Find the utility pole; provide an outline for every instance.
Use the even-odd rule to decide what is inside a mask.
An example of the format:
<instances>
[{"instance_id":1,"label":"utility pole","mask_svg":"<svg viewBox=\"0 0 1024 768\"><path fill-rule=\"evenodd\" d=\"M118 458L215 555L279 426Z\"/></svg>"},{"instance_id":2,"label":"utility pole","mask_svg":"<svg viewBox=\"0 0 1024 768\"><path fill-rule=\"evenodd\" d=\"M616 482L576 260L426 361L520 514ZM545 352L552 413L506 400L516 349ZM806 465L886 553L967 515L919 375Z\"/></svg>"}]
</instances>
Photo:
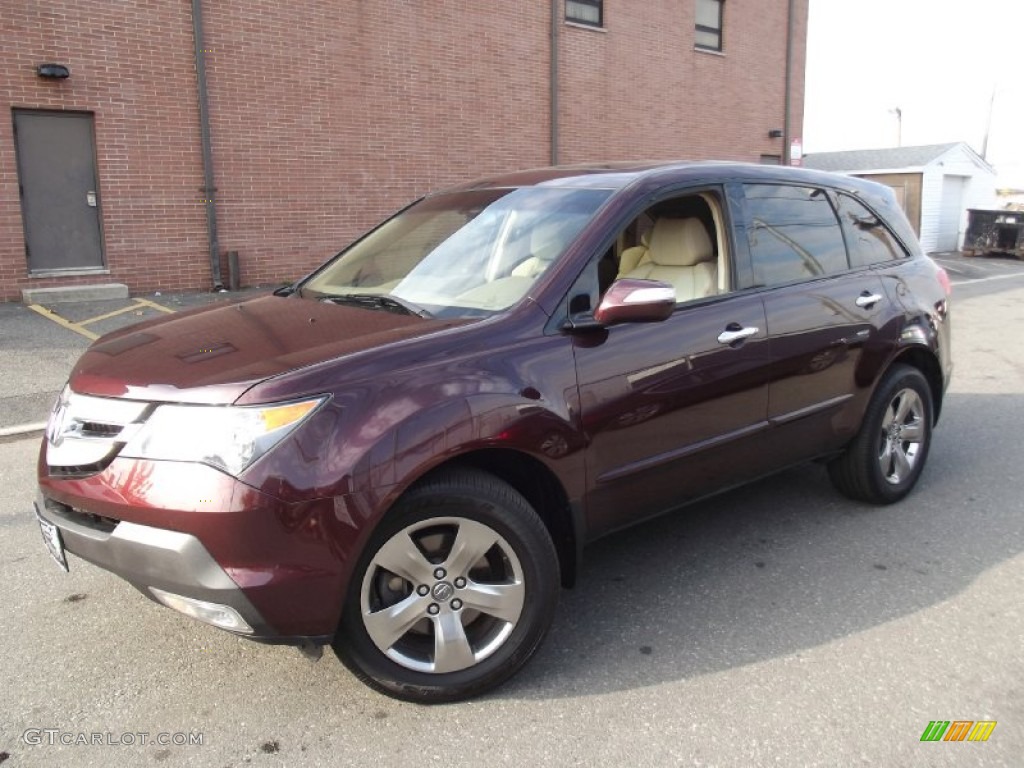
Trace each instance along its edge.
<instances>
[{"instance_id":1,"label":"utility pole","mask_svg":"<svg viewBox=\"0 0 1024 768\"><path fill-rule=\"evenodd\" d=\"M987 156L988 146L994 108L994 102L996 94L996 90L993 86L992 96L991 96L982 148L981 155L982 159L987 162Z\"/></svg>"},{"instance_id":2,"label":"utility pole","mask_svg":"<svg viewBox=\"0 0 1024 768\"><path fill-rule=\"evenodd\" d=\"M890 114L894 114L897 119L897 147L902 147L902 109L898 106L893 109L889 110Z\"/></svg>"}]
</instances>

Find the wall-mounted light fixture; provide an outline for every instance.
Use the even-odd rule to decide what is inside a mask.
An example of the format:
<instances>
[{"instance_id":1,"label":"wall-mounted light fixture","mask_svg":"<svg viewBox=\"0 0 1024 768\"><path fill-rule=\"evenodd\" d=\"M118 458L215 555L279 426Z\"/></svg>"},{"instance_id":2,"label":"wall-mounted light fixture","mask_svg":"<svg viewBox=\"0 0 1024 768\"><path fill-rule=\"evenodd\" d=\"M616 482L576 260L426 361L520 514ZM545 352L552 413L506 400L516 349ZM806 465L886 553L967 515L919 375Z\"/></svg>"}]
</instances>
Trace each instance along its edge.
<instances>
[{"instance_id":1,"label":"wall-mounted light fixture","mask_svg":"<svg viewBox=\"0 0 1024 768\"><path fill-rule=\"evenodd\" d=\"M38 66L37 73L40 77L51 79L65 79L69 77L70 71L68 67L64 65L55 63L45 63Z\"/></svg>"},{"instance_id":2,"label":"wall-mounted light fixture","mask_svg":"<svg viewBox=\"0 0 1024 768\"><path fill-rule=\"evenodd\" d=\"M782 138L784 134L782 129L771 129L768 133L769 138L773 139L777 139Z\"/></svg>"}]
</instances>

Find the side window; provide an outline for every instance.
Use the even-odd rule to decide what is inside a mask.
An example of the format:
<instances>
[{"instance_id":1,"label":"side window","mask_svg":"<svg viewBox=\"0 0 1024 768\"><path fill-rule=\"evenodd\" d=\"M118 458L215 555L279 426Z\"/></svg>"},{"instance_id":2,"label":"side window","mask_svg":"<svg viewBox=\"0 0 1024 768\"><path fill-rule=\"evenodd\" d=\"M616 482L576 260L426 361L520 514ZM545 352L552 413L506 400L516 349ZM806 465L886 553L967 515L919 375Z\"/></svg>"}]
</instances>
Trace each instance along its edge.
<instances>
[{"instance_id":1,"label":"side window","mask_svg":"<svg viewBox=\"0 0 1024 768\"><path fill-rule=\"evenodd\" d=\"M663 200L641 212L618 234L608 250L592 259L569 296L569 314L592 311L613 281L624 278L661 281L670 285L675 289L678 304L726 293L730 287L730 264L727 250L720 194L707 191Z\"/></svg>"},{"instance_id":2,"label":"side window","mask_svg":"<svg viewBox=\"0 0 1024 768\"><path fill-rule=\"evenodd\" d=\"M782 185L745 185L747 221L746 228L756 285L768 286L842 272L849 269L845 244L838 220L826 193L820 189Z\"/></svg>"},{"instance_id":3,"label":"side window","mask_svg":"<svg viewBox=\"0 0 1024 768\"><path fill-rule=\"evenodd\" d=\"M719 202L716 195L708 192L667 199L653 205L638 216L626 229L621 237L617 276L661 281L674 286L678 303L709 297L726 291L728 285L729 265L721 246L723 229Z\"/></svg>"},{"instance_id":4,"label":"side window","mask_svg":"<svg viewBox=\"0 0 1024 768\"><path fill-rule=\"evenodd\" d=\"M873 265L903 258L907 255L905 251L881 220L861 203L846 194L838 194L839 216L843 226L850 252L851 265L856 267Z\"/></svg>"}]
</instances>

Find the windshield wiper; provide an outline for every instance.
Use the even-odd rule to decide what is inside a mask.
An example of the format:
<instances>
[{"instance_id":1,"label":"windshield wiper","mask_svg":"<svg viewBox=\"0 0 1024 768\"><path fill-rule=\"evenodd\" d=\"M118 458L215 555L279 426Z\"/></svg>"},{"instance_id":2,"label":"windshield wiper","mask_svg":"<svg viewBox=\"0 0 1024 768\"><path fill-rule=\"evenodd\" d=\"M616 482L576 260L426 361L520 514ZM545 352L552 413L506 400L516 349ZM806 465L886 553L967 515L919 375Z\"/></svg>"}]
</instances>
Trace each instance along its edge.
<instances>
[{"instance_id":1,"label":"windshield wiper","mask_svg":"<svg viewBox=\"0 0 1024 768\"><path fill-rule=\"evenodd\" d=\"M322 297L322 301L339 304L351 304L374 309L378 309L412 315L424 318L432 317L431 313L414 303L390 294L357 294L330 295Z\"/></svg>"},{"instance_id":2,"label":"windshield wiper","mask_svg":"<svg viewBox=\"0 0 1024 768\"><path fill-rule=\"evenodd\" d=\"M285 297L294 294L298 289L296 284L289 284L291 285L282 286L273 291L273 295Z\"/></svg>"}]
</instances>

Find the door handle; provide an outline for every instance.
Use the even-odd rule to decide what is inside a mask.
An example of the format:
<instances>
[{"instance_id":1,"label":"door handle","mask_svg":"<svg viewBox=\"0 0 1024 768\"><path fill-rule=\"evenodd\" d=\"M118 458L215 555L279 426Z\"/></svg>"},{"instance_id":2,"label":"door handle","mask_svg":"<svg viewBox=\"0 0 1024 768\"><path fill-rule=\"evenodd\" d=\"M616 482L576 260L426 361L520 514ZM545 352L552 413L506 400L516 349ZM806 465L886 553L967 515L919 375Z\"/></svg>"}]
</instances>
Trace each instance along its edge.
<instances>
[{"instance_id":1,"label":"door handle","mask_svg":"<svg viewBox=\"0 0 1024 768\"><path fill-rule=\"evenodd\" d=\"M865 308L871 308L881 300L882 296L878 294L871 294L866 291L857 298L855 302L858 307Z\"/></svg>"},{"instance_id":2,"label":"door handle","mask_svg":"<svg viewBox=\"0 0 1024 768\"><path fill-rule=\"evenodd\" d=\"M725 345L730 345L755 335L759 332L759 327L740 327L736 324L731 324L728 329L722 332L717 338L718 342Z\"/></svg>"}]
</instances>

